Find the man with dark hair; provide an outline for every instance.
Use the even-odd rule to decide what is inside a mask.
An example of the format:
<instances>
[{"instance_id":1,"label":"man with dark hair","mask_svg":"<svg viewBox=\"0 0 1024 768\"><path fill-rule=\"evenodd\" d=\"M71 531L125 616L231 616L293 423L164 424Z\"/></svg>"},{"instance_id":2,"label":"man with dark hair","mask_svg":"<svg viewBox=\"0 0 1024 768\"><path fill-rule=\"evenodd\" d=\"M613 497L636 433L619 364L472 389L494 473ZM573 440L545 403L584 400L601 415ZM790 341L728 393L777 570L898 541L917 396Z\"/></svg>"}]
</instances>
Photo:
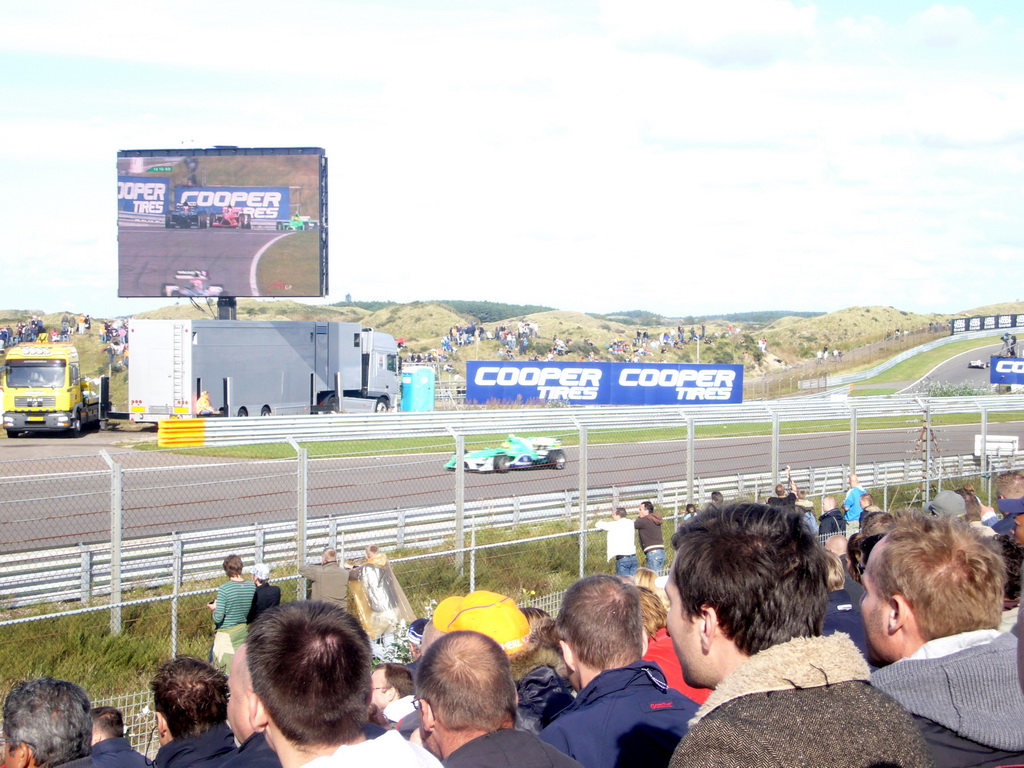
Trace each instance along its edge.
<instances>
[{"instance_id":1,"label":"man with dark hair","mask_svg":"<svg viewBox=\"0 0 1024 768\"><path fill-rule=\"evenodd\" d=\"M654 512L654 504L650 501L644 501L639 504L638 517L634 522L634 526L637 530L641 548L644 554L646 567L660 574L665 562L665 553L662 529L662 518Z\"/></svg>"},{"instance_id":2,"label":"man with dark hair","mask_svg":"<svg viewBox=\"0 0 1024 768\"><path fill-rule=\"evenodd\" d=\"M710 500L705 506L702 511L714 510L721 509L725 504L723 494L719 491L713 491L710 495Z\"/></svg>"},{"instance_id":3,"label":"man with dark hair","mask_svg":"<svg viewBox=\"0 0 1024 768\"><path fill-rule=\"evenodd\" d=\"M266 738L285 768L297 768L310 762L317 768L353 765L437 766L438 762L423 749L406 741L395 730L367 741L365 733L370 695L370 641L356 618L337 606L324 602L300 602L284 604L268 611L253 625L246 644L253 696L253 727L266 729Z\"/></svg>"},{"instance_id":4,"label":"man with dark hair","mask_svg":"<svg viewBox=\"0 0 1024 768\"><path fill-rule=\"evenodd\" d=\"M15 685L7 696L3 708L3 765L7 768L91 768L90 748L92 727L89 700L83 689L73 683L46 677L42 677Z\"/></svg>"},{"instance_id":5,"label":"man with dark hair","mask_svg":"<svg viewBox=\"0 0 1024 768\"><path fill-rule=\"evenodd\" d=\"M140 753L132 748L131 744L124 736L125 731L122 712L116 708L104 706L92 709L92 763L95 768L150 768L154 764Z\"/></svg>"},{"instance_id":6,"label":"man with dark hair","mask_svg":"<svg viewBox=\"0 0 1024 768\"><path fill-rule=\"evenodd\" d=\"M715 689L691 722L690 731L676 748L671 765L704 767L824 765L839 766L930 766L928 751L908 714L869 684L869 667L846 635L821 636L827 602L827 555L795 511L782 511L754 503L734 504L719 512L705 512L682 526L673 538L676 555L666 588L670 601L668 627L688 685ZM824 716L837 727L820 728Z\"/></svg>"},{"instance_id":7,"label":"man with dark hair","mask_svg":"<svg viewBox=\"0 0 1024 768\"><path fill-rule=\"evenodd\" d=\"M870 552L863 578L866 592L862 607L870 656L877 665L888 665L873 674L871 683L897 700L913 714L939 768L1019 764L1024 757L1024 731L1005 724L1024 722L1024 701L1014 669L1017 638L1000 632L1005 572L1002 558L990 541L984 540L967 526L951 518L916 516L903 517Z\"/></svg>"},{"instance_id":8,"label":"man with dark hair","mask_svg":"<svg viewBox=\"0 0 1024 768\"><path fill-rule=\"evenodd\" d=\"M578 763L528 732L514 729L517 713L517 694L507 654L493 639L475 632L457 631L444 635L426 651L418 674L417 689L420 712L420 733L424 744L449 768L504 768L513 764L519 768L580 768Z\"/></svg>"},{"instance_id":9,"label":"man with dark hair","mask_svg":"<svg viewBox=\"0 0 1024 768\"><path fill-rule=\"evenodd\" d=\"M413 700L414 687L412 673L408 668L400 664L388 662L376 666L371 675L371 721L385 728L391 727L407 715L414 711Z\"/></svg>"},{"instance_id":10,"label":"man with dark hair","mask_svg":"<svg viewBox=\"0 0 1024 768\"><path fill-rule=\"evenodd\" d=\"M656 662L642 661L646 646L638 587L608 575L594 575L576 582L566 592L555 624L572 687L580 693L540 734L540 738L589 768L611 768L638 765L654 768L666 765L679 739L686 733L687 722L697 709L696 703L668 687L664 674Z\"/></svg>"},{"instance_id":11,"label":"man with dark hair","mask_svg":"<svg viewBox=\"0 0 1024 768\"><path fill-rule=\"evenodd\" d=\"M158 737L161 745L155 761L158 768L216 768L224 762L235 747L232 733L225 721L227 716L228 687L226 674L211 665L194 657L180 656L162 664L150 684L154 697Z\"/></svg>"}]
</instances>

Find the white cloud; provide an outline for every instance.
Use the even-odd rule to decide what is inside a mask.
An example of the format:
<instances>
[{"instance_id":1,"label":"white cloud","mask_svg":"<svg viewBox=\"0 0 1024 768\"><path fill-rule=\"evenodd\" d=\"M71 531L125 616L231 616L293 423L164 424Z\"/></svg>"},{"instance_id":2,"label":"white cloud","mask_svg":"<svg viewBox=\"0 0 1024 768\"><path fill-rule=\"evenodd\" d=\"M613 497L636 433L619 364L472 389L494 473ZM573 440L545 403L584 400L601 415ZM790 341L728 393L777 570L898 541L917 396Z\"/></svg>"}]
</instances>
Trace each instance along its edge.
<instances>
[{"instance_id":1,"label":"white cloud","mask_svg":"<svg viewBox=\"0 0 1024 768\"><path fill-rule=\"evenodd\" d=\"M982 38L982 30L974 13L965 6L951 6L937 4L918 14L911 17L908 22L908 28L918 41L930 46L941 48L951 48Z\"/></svg>"},{"instance_id":2,"label":"white cloud","mask_svg":"<svg viewBox=\"0 0 1024 768\"><path fill-rule=\"evenodd\" d=\"M936 147L967 147L991 145L1010 145L1024 143L1024 88L1006 86L999 90L983 87L973 82L911 93L906 100L907 123L914 136L925 145Z\"/></svg>"},{"instance_id":3,"label":"white cloud","mask_svg":"<svg viewBox=\"0 0 1024 768\"><path fill-rule=\"evenodd\" d=\"M613 38L628 49L659 50L692 56L712 66L725 67L758 67L770 64L792 52L802 50L814 39L816 12L814 5L795 4L785 0L614 0L605 0L601 7L601 21Z\"/></svg>"}]
</instances>

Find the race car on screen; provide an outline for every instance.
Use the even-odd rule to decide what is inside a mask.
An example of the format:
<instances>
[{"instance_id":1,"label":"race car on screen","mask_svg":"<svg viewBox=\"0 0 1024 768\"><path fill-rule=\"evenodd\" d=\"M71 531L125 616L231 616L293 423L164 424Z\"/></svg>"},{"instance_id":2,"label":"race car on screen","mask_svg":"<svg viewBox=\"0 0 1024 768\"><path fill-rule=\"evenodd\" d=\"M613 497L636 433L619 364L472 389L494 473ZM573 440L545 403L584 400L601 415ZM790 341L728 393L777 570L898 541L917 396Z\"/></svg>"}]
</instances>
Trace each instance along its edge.
<instances>
[{"instance_id":1,"label":"race car on screen","mask_svg":"<svg viewBox=\"0 0 1024 768\"><path fill-rule=\"evenodd\" d=\"M210 223L211 219L209 212L201 211L196 207L184 202L184 204L175 204L174 211L166 213L165 218L165 228L190 228L194 227L202 229L207 227Z\"/></svg>"},{"instance_id":2,"label":"race car on screen","mask_svg":"<svg viewBox=\"0 0 1024 768\"><path fill-rule=\"evenodd\" d=\"M567 461L559 439L541 437L525 438L509 435L508 439L497 448L469 452L464 455L464 467L467 471L504 473L512 469L520 469L540 467L545 468L563 469ZM454 456L445 464L445 469L455 471L458 457Z\"/></svg>"},{"instance_id":3,"label":"race car on screen","mask_svg":"<svg viewBox=\"0 0 1024 768\"><path fill-rule=\"evenodd\" d=\"M241 207L230 206L223 207L220 213L213 213L209 223L210 227L238 228L243 229L251 229L252 225L251 214L245 213Z\"/></svg>"}]
</instances>

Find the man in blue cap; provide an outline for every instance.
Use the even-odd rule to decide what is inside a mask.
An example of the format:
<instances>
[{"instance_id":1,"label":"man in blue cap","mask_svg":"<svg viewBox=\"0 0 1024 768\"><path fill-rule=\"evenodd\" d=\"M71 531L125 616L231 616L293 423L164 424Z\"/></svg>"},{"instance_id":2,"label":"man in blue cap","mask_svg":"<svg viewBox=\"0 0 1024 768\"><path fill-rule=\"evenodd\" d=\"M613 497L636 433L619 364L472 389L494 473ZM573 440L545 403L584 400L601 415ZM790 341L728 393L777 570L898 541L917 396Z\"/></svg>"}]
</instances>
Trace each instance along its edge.
<instances>
[{"instance_id":1,"label":"man in blue cap","mask_svg":"<svg viewBox=\"0 0 1024 768\"><path fill-rule=\"evenodd\" d=\"M1000 474L996 480L996 485L998 500L998 507L1005 517L993 525L993 529L998 533L1006 534L1015 538L1018 543L1024 542L1024 526L1017 527L1017 516L1024 512L1024 475L1019 472L1013 471Z\"/></svg>"}]
</instances>

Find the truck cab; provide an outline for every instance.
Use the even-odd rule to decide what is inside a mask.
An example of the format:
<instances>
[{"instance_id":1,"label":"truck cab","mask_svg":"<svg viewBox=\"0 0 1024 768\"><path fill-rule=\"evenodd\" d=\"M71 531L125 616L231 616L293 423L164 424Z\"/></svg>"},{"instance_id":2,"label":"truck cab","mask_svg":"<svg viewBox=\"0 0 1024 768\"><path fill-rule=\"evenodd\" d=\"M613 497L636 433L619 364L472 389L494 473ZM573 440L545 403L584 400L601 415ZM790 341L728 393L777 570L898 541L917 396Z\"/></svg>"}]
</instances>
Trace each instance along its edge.
<instances>
[{"instance_id":1,"label":"truck cab","mask_svg":"<svg viewBox=\"0 0 1024 768\"><path fill-rule=\"evenodd\" d=\"M77 349L71 343L22 343L8 350L4 364L0 371L0 391L2 395L2 421L8 437L13 438L23 432L67 431L76 436L81 433L82 427L100 420L100 396L81 375Z\"/></svg>"}]
</instances>

